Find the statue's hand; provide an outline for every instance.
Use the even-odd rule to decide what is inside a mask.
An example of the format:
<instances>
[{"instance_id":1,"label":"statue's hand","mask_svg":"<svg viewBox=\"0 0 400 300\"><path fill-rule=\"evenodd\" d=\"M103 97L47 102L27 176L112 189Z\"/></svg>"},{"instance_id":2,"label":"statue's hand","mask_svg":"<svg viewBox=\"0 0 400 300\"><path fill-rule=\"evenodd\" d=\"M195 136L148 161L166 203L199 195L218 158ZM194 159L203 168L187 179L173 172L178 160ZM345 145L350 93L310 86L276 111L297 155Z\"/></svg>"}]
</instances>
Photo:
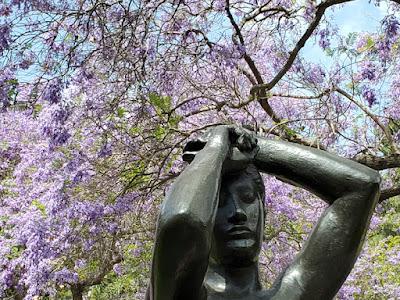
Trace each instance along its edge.
<instances>
[{"instance_id":1,"label":"statue's hand","mask_svg":"<svg viewBox=\"0 0 400 300\"><path fill-rule=\"evenodd\" d=\"M223 173L235 172L247 167L249 163L252 163L259 149L256 136L250 131L238 126L230 126L230 134L231 148L232 150L230 156L226 160L224 164Z\"/></svg>"},{"instance_id":2,"label":"statue's hand","mask_svg":"<svg viewBox=\"0 0 400 300\"><path fill-rule=\"evenodd\" d=\"M250 131L238 126L231 126L229 127L230 135L230 139L232 147L232 148L236 147L239 151L248 154L252 155L251 154L258 149L257 142L258 142L256 136Z\"/></svg>"},{"instance_id":3,"label":"statue's hand","mask_svg":"<svg viewBox=\"0 0 400 300\"><path fill-rule=\"evenodd\" d=\"M232 125L223 125L214 127L206 131L203 135L196 139L189 141L183 150L183 160L190 163L194 159L195 155L207 145L229 144L230 149L229 154L224 163L223 173L224 173L237 171L244 168L253 161L258 149L256 136L250 131L238 126Z\"/></svg>"}]
</instances>

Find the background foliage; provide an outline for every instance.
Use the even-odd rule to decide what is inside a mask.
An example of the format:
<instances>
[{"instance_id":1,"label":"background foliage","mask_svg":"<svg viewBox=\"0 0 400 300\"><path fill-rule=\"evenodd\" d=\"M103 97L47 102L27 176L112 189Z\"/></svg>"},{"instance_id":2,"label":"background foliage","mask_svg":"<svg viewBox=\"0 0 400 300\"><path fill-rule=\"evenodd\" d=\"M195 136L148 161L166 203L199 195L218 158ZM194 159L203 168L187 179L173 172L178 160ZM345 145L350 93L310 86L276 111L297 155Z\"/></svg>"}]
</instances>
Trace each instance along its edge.
<instances>
[{"instance_id":1,"label":"background foliage","mask_svg":"<svg viewBox=\"0 0 400 300\"><path fill-rule=\"evenodd\" d=\"M363 252L337 298L342 299L400 299L400 197L399 174L400 108L399 46L400 42L399 1L374 1L371 5L387 9L376 31L342 35L328 14L351 0L298 1L294 0L209 0L203 1L153 0L2 0L0 6L0 298L8 299L143 299L148 280L153 236L158 208L168 186L184 167L180 158L182 146L206 128L218 124L240 124L266 137L286 140L337 153L380 171L384 181L380 202L374 215ZM296 253L325 206L310 194L266 176L267 222L261 264L265 286L269 286ZM306 42L321 48L329 63L316 65L303 49Z\"/></svg>"}]
</instances>

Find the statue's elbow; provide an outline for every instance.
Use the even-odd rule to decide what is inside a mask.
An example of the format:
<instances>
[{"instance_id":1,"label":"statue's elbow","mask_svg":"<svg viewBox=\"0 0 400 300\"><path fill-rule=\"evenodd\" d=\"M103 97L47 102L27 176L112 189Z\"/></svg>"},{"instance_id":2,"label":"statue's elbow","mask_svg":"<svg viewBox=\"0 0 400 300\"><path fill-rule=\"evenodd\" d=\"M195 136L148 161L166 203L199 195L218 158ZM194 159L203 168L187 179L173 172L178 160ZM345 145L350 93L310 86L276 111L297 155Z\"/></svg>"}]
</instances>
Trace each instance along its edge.
<instances>
[{"instance_id":1,"label":"statue's elbow","mask_svg":"<svg viewBox=\"0 0 400 300\"><path fill-rule=\"evenodd\" d=\"M184 248L194 248L200 256L202 252L207 252L210 244L208 230L207 226L197 217L185 212L178 213L171 216L161 215L159 221L157 231L157 239L162 240L168 244L173 245L179 244Z\"/></svg>"},{"instance_id":2,"label":"statue's elbow","mask_svg":"<svg viewBox=\"0 0 400 300\"><path fill-rule=\"evenodd\" d=\"M379 172L375 171L376 170L371 170L368 175L367 178L367 185L374 190L378 189L379 191L381 183L382 180L380 175Z\"/></svg>"},{"instance_id":3,"label":"statue's elbow","mask_svg":"<svg viewBox=\"0 0 400 300\"><path fill-rule=\"evenodd\" d=\"M162 210L158 222L158 227L171 227L179 229L180 228L190 228L193 230L203 230L206 226L205 222L196 214L192 210L185 207L169 210Z\"/></svg>"},{"instance_id":4,"label":"statue's elbow","mask_svg":"<svg viewBox=\"0 0 400 300\"><path fill-rule=\"evenodd\" d=\"M370 195L372 194L374 195L379 193L380 192L381 178L380 174L377 171L370 169L362 175L360 179L361 183L360 187L359 187L361 191L366 193Z\"/></svg>"}]
</instances>

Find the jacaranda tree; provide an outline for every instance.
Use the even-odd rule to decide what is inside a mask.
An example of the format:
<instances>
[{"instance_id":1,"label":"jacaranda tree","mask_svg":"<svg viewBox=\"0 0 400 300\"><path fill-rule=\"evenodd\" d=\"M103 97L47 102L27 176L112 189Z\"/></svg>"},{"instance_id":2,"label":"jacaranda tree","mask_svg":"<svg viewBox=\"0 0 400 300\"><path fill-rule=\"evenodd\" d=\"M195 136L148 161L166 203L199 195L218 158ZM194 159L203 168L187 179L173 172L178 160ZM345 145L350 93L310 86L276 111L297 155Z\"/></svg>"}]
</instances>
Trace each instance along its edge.
<instances>
[{"instance_id":1,"label":"jacaranda tree","mask_svg":"<svg viewBox=\"0 0 400 300\"><path fill-rule=\"evenodd\" d=\"M375 32L358 32L342 35L331 18L331 12L352 0L250 0L2 0L0 7L0 299L143 299L148 280L153 236L158 207L170 183L185 166L180 157L185 143L211 126L219 124L238 124L272 139L281 139L337 153L380 171L384 180L381 195L363 252L337 298L342 299L400 299L400 184L400 74L400 0L376 0L370 5L388 8ZM266 191L267 221L261 262L265 286L269 286L301 247L324 205L310 194L269 177L265 177ZM321 48L328 63L323 65L312 62L304 49L305 44Z\"/></svg>"}]
</instances>

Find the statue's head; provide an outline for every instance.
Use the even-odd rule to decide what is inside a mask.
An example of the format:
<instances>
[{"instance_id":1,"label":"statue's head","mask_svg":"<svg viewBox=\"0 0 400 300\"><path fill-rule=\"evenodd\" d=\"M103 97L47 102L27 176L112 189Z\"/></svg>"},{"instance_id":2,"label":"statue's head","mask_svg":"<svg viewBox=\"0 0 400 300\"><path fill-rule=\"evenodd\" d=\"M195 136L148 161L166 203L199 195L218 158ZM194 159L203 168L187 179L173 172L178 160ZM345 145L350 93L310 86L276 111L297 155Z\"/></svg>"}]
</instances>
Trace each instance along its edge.
<instances>
[{"instance_id":1,"label":"statue's head","mask_svg":"<svg viewBox=\"0 0 400 300\"><path fill-rule=\"evenodd\" d=\"M247 266L257 261L261 247L263 238L264 216L264 197L265 193L263 181L255 166L250 164L243 170L224 175L222 179L219 200L219 205L216 217L210 259L217 264L230 265L237 267Z\"/></svg>"}]
</instances>

